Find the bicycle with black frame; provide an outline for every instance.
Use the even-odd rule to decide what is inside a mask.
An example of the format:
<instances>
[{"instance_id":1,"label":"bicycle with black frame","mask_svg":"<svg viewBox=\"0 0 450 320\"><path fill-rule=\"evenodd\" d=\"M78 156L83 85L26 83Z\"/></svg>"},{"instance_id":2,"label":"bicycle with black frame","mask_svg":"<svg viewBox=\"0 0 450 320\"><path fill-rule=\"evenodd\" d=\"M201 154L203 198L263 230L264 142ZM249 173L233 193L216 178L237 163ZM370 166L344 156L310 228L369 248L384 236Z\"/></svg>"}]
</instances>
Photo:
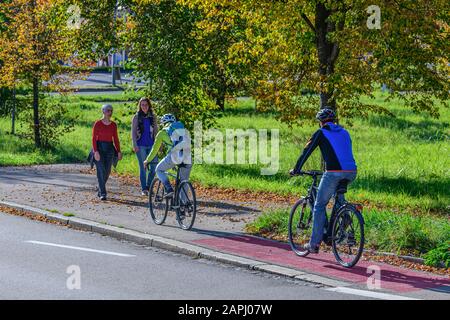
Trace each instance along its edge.
<instances>
[{"instance_id":1,"label":"bicycle with black frame","mask_svg":"<svg viewBox=\"0 0 450 320\"><path fill-rule=\"evenodd\" d=\"M364 246L364 220L361 213L362 209L362 205L350 203L346 201L344 195L347 191L348 180L341 180L336 190L334 205L331 212L329 222L327 214L326 221L326 232L323 239L326 245L331 245L333 253L338 263L345 267L350 268L354 266L359 260L362 254ZM298 200L291 209L288 225L288 236L290 245L293 251L298 255L304 257L308 255L309 251L303 247L308 242L311 237L313 222L313 210L318 190L319 178L324 172L314 171L302 171L297 175L306 175L312 177L312 183L308 190L307 195Z\"/></svg>"},{"instance_id":2,"label":"bicycle with black frame","mask_svg":"<svg viewBox=\"0 0 450 320\"><path fill-rule=\"evenodd\" d=\"M180 227L185 230L190 230L194 224L197 208L197 204L195 190L191 183L186 180L180 181L180 167L186 166L180 163L177 167L176 174L168 172L169 177L175 178L174 195L171 197L165 197L165 189L163 184L156 176L152 181L149 192L149 206L150 214L154 222L158 225L162 225L165 221L169 210L176 212L176 219Z\"/></svg>"}]
</instances>

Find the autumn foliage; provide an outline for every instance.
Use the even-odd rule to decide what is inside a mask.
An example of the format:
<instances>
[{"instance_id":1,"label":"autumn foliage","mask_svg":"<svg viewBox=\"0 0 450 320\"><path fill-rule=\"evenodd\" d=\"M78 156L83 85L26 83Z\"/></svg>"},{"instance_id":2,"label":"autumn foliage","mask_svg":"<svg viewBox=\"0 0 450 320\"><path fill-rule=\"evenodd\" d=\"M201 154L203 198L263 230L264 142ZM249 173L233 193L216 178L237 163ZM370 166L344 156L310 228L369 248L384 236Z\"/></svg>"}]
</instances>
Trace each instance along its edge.
<instances>
[{"instance_id":1,"label":"autumn foliage","mask_svg":"<svg viewBox=\"0 0 450 320\"><path fill-rule=\"evenodd\" d=\"M398 98L415 111L424 111L435 117L439 117L439 105L448 106L450 88L448 52L450 52L449 25L450 3L445 0L421 0L377 1L367 0L317 1L297 0L275 1L247 0L10 0L0 3L0 87L10 87L19 81L29 83L34 91L36 145L39 145L38 93L44 82L58 89L67 78L59 76L65 71L61 64L70 61L78 63L81 58L97 59L120 49L126 49L130 52L131 64L137 75L148 81L148 93L160 102L161 109L174 112L188 122L199 120L210 123L224 108L225 100L244 94L256 97L258 110L273 110L279 119L290 124L298 124L313 117L318 108L327 106L337 109L340 119L365 116L372 112L390 113L387 108L361 101L361 96L370 96L383 85L389 90L387 99ZM78 5L83 20L78 31L68 28L68 6ZM372 14L368 8L375 5L379 10L378 27L370 29L368 22ZM118 5L125 11L126 20L117 18Z\"/></svg>"},{"instance_id":2,"label":"autumn foliage","mask_svg":"<svg viewBox=\"0 0 450 320\"><path fill-rule=\"evenodd\" d=\"M49 89L62 90L70 78L62 64L72 61L77 61L73 44L73 31L67 26L67 8L63 0L11 0L0 3L0 8L4 21L4 29L0 34L0 87L13 87L19 84L23 84L31 86L33 90L33 103L34 139L37 147L41 147L40 117L39 112L39 98L41 92Z\"/></svg>"}]
</instances>

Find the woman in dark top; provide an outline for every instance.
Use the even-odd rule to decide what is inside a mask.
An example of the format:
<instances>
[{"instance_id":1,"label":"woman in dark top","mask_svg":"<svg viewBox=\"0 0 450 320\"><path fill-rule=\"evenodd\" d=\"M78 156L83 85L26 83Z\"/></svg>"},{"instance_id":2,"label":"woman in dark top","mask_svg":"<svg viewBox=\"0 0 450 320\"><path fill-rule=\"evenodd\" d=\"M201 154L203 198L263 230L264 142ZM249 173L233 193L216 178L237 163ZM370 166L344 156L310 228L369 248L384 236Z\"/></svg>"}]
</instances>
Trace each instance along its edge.
<instances>
[{"instance_id":1,"label":"woman in dark top","mask_svg":"<svg viewBox=\"0 0 450 320\"><path fill-rule=\"evenodd\" d=\"M118 135L117 127L116 123L111 120L113 109L111 105L102 105L103 118L95 122L93 128L92 143L99 187L98 195L101 200L106 200L106 183L109 177L114 158L117 156L118 160L122 160L122 157Z\"/></svg>"},{"instance_id":2,"label":"woman in dark top","mask_svg":"<svg viewBox=\"0 0 450 320\"><path fill-rule=\"evenodd\" d=\"M159 159L154 159L150 164L148 175L144 166L144 162L151 150L154 143L155 136L158 131L157 122L150 100L147 98L141 98L138 103L138 109L132 120L132 128L131 133L133 145L133 149L137 156L140 172L140 180L142 195L147 196L152 181L155 175L155 169Z\"/></svg>"}]
</instances>

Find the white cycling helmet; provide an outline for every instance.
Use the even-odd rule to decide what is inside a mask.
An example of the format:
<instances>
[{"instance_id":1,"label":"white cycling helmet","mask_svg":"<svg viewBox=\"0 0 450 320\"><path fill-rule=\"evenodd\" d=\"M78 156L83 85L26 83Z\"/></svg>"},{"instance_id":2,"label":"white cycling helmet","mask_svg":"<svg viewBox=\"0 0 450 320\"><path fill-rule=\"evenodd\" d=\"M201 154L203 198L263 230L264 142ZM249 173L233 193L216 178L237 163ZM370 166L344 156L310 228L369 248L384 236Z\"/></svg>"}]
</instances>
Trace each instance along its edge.
<instances>
[{"instance_id":1,"label":"white cycling helmet","mask_svg":"<svg viewBox=\"0 0 450 320\"><path fill-rule=\"evenodd\" d=\"M160 124L165 124L169 122L171 123L176 121L176 119L174 115L172 114L166 114L162 116L160 122L162 123Z\"/></svg>"}]
</instances>

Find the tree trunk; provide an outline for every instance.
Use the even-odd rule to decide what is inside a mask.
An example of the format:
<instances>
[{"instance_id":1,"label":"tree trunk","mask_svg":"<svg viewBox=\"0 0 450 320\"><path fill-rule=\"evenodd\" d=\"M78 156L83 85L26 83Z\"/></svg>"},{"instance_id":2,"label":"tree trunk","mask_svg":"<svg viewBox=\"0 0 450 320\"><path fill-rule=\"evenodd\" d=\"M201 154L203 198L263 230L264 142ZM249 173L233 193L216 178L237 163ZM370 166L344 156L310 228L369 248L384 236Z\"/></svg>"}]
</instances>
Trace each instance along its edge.
<instances>
[{"instance_id":1,"label":"tree trunk","mask_svg":"<svg viewBox=\"0 0 450 320\"><path fill-rule=\"evenodd\" d=\"M220 108L221 111L225 111L225 100L227 89L227 80L225 76L224 71L222 68L218 67L217 71L218 85L218 95L216 98L216 103Z\"/></svg>"},{"instance_id":2,"label":"tree trunk","mask_svg":"<svg viewBox=\"0 0 450 320\"><path fill-rule=\"evenodd\" d=\"M14 135L15 133L15 128L16 110L16 89L14 85L13 92L13 99L12 116L12 123L11 134Z\"/></svg>"},{"instance_id":3,"label":"tree trunk","mask_svg":"<svg viewBox=\"0 0 450 320\"><path fill-rule=\"evenodd\" d=\"M335 31L336 27L335 23L328 20L332 12L326 8L324 4L320 2L316 4L315 28L316 38L316 46L318 54L319 66L319 74L321 78L320 99L320 109L330 108L336 111L336 102L333 96L334 90L333 86L329 82L329 76L334 73L334 65L339 53L339 47L337 43L330 42L328 38L329 33ZM325 171L325 162L323 156L321 158L321 163L322 171Z\"/></svg>"},{"instance_id":4,"label":"tree trunk","mask_svg":"<svg viewBox=\"0 0 450 320\"><path fill-rule=\"evenodd\" d=\"M39 119L39 80L36 76L33 80L33 101L34 121L34 130L35 146L38 148L42 147L41 146L40 128Z\"/></svg>"},{"instance_id":5,"label":"tree trunk","mask_svg":"<svg viewBox=\"0 0 450 320\"><path fill-rule=\"evenodd\" d=\"M220 92L219 95L220 96L216 99L216 103L219 107L221 111L225 111L225 94L224 92Z\"/></svg>"},{"instance_id":6,"label":"tree trunk","mask_svg":"<svg viewBox=\"0 0 450 320\"><path fill-rule=\"evenodd\" d=\"M333 97L334 89L328 82L329 76L334 73L334 67L339 51L338 43L331 43L327 37L329 33L335 31L336 27L335 23L327 20L331 14L331 10L327 9L323 3L318 3L316 6L315 29L316 33L316 45L318 54L319 66L319 72L322 82L320 92L320 108L331 107L329 108L336 109L336 102Z\"/></svg>"},{"instance_id":7,"label":"tree trunk","mask_svg":"<svg viewBox=\"0 0 450 320\"><path fill-rule=\"evenodd\" d=\"M34 134L35 146L40 149L41 146L40 128L39 119L39 80L40 82L39 75L39 66L35 64L31 77L33 89L33 102L34 124ZM30 17L32 21L33 26L37 29L36 13L36 0L32 0L30 3L32 9L32 13ZM37 43L40 43L39 35L35 35L33 41L34 39L33 46L33 52L39 57L38 47L37 49Z\"/></svg>"}]
</instances>

